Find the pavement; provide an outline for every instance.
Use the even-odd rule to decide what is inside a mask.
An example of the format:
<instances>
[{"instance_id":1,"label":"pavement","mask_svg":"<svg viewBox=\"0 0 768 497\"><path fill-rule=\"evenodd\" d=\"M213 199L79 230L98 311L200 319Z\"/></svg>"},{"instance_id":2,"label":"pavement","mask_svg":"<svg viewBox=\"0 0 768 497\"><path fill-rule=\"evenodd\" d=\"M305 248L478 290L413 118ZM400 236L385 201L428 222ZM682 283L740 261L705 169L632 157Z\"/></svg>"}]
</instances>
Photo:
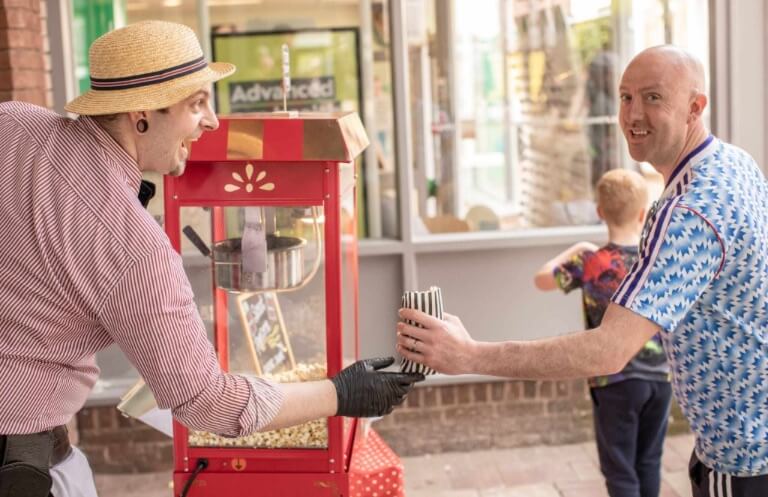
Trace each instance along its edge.
<instances>
[{"instance_id":1,"label":"pavement","mask_svg":"<svg viewBox=\"0 0 768 497\"><path fill-rule=\"evenodd\" d=\"M594 441L579 444L447 453L401 458L405 468L405 497L608 497L599 468ZM96 483L100 497L171 497L169 472L125 475L96 474ZM675 435L666 438L662 466L662 485L660 497L691 497L691 491L687 475L687 465L693 446L693 437L689 435Z\"/></svg>"}]
</instances>

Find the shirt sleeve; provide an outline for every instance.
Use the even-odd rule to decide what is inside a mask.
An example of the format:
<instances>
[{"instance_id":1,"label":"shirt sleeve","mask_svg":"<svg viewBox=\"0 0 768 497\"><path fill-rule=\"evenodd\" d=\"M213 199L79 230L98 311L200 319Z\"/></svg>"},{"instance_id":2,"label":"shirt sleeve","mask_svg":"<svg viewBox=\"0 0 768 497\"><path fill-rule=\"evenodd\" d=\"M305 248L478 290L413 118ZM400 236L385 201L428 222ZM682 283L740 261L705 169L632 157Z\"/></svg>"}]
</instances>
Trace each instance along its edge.
<instances>
[{"instance_id":1,"label":"shirt sleeve","mask_svg":"<svg viewBox=\"0 0 768 497\"><path fill-rule=\"evenodd\" d=\"M242 436L261 429L275 417L282 403L283 393L276 385L266 380L224 373L219 366L217 358L193 299L193 294L178 254L169 246L155 249L134 263L116 284L103 305L100 316L103 325L140 373L151 390L161 408L170 408L177 419L190 428L230 436Z\"/></svg>"},{"instance_id":2,"label":"shirt sleeve","mask_svg":"<svg viewBox=\"0 0 768 497\"><path fill-rule=\"evenodd\" d=\"M674 200L663 205L649 222L641 246L640 257L613 296L612 301L654 322L667 331L674 331L705 290L717 276L722 267L725 252L722 240L710 222L694 209L679 204Z\"/></svg>"},{"instance_id":3,"label":"shirt sleeve","mask_svg":"<svg viewBox=\"0 0 768 497\"><path fill-rule=\"evenodd\" d=\"M555 268L553 273L557 286L566 294L575 289L583 287L584 263L584 259L583 254L576 254L567 261Z\"/></svg>"}]
</instances>

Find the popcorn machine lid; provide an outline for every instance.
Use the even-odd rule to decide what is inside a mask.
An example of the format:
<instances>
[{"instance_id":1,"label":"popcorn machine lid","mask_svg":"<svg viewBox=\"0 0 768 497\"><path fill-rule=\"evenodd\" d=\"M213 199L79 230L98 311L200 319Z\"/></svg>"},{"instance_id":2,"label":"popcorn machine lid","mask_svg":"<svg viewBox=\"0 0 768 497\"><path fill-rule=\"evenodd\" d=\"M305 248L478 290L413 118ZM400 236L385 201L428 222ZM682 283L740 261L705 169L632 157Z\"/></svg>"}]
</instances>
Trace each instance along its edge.
<instances>
[{"instance_id":1,"label":"popcorn machine lid","mask_svg":"<svg viewBox=\"0 0 768 497\"><path fill-rule=\"evenodd\" d=\"M221 120L220 126L216 131L204 133L199 141L192 144L190 161L253 160L297 161L326 161L349 162L359 155L369 144L368 137L357 113L315 113L299 114L295 117L283 116L279 114L254 114L233 116Z\"/></svg>"}]
</instances>

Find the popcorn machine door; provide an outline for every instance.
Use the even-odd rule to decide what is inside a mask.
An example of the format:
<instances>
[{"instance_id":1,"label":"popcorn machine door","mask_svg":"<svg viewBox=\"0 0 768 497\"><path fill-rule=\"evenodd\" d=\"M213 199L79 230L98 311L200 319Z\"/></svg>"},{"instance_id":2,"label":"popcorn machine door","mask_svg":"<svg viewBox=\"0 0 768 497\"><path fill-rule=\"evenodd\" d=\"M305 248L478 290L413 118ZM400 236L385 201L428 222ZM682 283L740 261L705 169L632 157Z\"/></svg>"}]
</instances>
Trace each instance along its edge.
<instances>
[{"instance_id":1,"label":"popcorn machine door","mask_svg":"<svg viewBox=\"0 0 768 497\"><path fill-rule=\"evenodd\" d=\"M308 381L326 378L325 284L323 270L323 218L322 207L308 205L240 207L181 207L180 225L184 234L181 245L183 261L207 328L212 333L216 329L219 355L223 367L231 372L281 382ZM329 446L327 420L321 419L295 427L236 438L226 438L203 432L189 431L188 440L189 447L230 447L284 449L325 449Z\"/></svg>"}]
</instances>

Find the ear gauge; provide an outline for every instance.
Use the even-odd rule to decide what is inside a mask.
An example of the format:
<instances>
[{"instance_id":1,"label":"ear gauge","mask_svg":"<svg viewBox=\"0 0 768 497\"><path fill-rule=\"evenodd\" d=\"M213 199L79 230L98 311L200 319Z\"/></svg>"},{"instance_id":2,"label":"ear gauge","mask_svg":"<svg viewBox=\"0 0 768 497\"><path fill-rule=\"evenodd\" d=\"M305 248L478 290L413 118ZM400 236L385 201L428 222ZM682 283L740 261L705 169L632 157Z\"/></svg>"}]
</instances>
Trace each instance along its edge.
<instances>
[{"instance_id":1,"label":"ear gauge","mask_svg":"<svg viewBox=\"0 0 768 497\"><path fill-rule=\"evenodd\" d=\"M148 123L146 119L142 118L137 121L136 126L137 132L140 134L145 134L148 129Z\"/></svg>"}]
</instances>

